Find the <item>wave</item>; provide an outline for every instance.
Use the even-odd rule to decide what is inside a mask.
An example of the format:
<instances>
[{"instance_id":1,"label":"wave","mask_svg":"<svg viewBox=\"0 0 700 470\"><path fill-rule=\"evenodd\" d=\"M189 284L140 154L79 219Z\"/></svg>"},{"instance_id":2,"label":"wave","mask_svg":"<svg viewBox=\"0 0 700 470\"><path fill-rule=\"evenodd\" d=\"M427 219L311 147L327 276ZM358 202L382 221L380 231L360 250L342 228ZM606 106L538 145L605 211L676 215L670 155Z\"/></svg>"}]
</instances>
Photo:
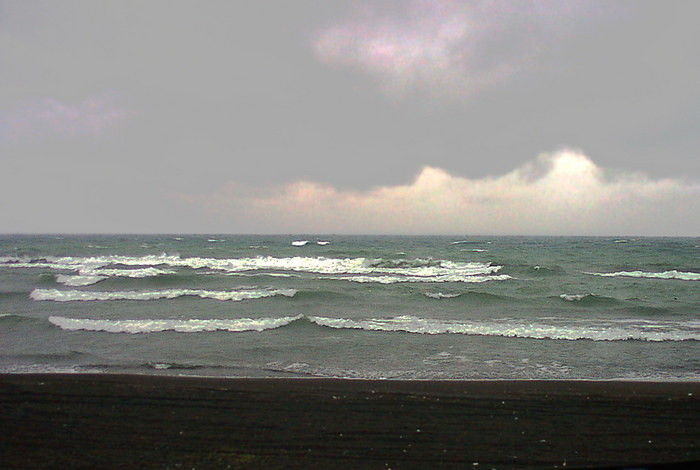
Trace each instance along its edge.
<instances>
[{"instance_id":1,"label":"wave","mask_svg":"<svg viewBox=\"0 0 700 470\"><path fill-rule=\"evenodd\" d=\"M437 283L452 282L475 283L481 283L491 281L500 281L513 279L510 275L503 275L487 276L467 275L469 276L451 275L423 276L373 276L365 275L328 277L327 279L342 280L360 283L377 283L382 284L405 283Z\"/></svg>"},{"instance_id":2,"label":"wave","mask_svg":"<svg viewBox=\"0 0 700 470\"><path fill-rule=\"evenodd\" d=\"M171 269L162 269L151 267L146 268L115 269L101 268L89 270L85 269L80 269L80 274L90 274L111 277L119 277L140 278L155 277L165 275L177 274L177 272Z\"/></svg>"},{"instance_id":3,"label":"wave","mask_svg":"<svg viewBox=\"0 0 700 470\"><path fill-rule=\"evenodd\" d=\"M559 296L562 300L569 301L580 301L587 297L593 296L593 294L562 294Z\"/></svg>"},{"instance_id":4,"label":"wave","mask_svg":"<svg viewBox=\"0 0 700 470\"><path fill-rule=\"evenodd\" d=\"M484 304L488 304L498 302L511 302L513 299L509 297L484 292L470 291L459 293L428 292L422 293L427 297L438 300L445 299L458 299L467 301L471 303Z\"/></svg>"},{"instance_id":5,"label":"wave","mask_svg":"<svg viewBox=\"0 0 700 470\"><path fill-rule=\"evenodd\" d=\"M87 268L79 269L79 275L56 275L56 282L72 287L92 285L107 279L116 277L137 278L145 278L176 274L176 271L172 270L149 267L147 268L127 269Z\"/></svg>"},{"instance_id":6,"label":"wave","mask_svg":"<svg viewBox=\"0 0 700 470\"><path fill-rule=\"evenodd\" d=\"M48 320L52 324L67 331L98 331L114 333L154 333L168 331L191 333L214 331L244 332L249 331L264 331L285 327L300 321L326 328L394 333L424 334L428 335L449 334L519 338L540 340L647 341L651 342L700 340L700 320L682 321L656 321L635 319L603 320L564 319L556 317L539 318L534 322L526 322L508 318L488 320L470 321L443 320L405 315L389 318L354 319L299 315L275 318L207 319L190 319L186 320L170 319L115 320L70 318L52 315Z\"/></svg>"},{"instance_id":7,"label":"wave","mask_svg":"<svg viewBox=\"0 0 700 470\"><path fill-rule=\"evenodd\" d=\"M298 292L294 289L275 289L224 291L215 291L195 289L172 289L156 291L122 291L108 292L69 290L46 289L35 289L30 294L30 298L39 301L55 301L59 302L78 301L136 300L140 301L166 299L172 299L184 296L194 296L225 301L237 301L270 297L278 295L292 297Z\"/></svg>"},{"instance_id":8,"label":"wave","mask_svg":"<svg viewBox=\"0 0 700 470\"><path fill-rule=\"evenodd\" d=\"M597 304L602 303L615 303L619 300L612 297L603 296L590 293L585 294L562 294L558 297L562 300L569 302L575 302L584 304L593 303Z\"/></svg>"},{"instance_id":9,"label":"wave","mask_svg":"<svg viewBox=\"0 0 700 470\"><path fill-rule=\"evenodd\" d=\"M453 294L438 292L434 293L432 292L425 292L424 295L430 298L435 299L450 299L459 297L463 294L459 293L455 293Z\"/></svg>"},{"instance_id":10,"label":"wave","mask_svg":"<svg viewBox=\"0 0 700 470\"><path fill-rule=\"evenodd\" d=\"M664 321L652 322L641 320L576 320L538 319L539 323L517 321L512 319L466 322L423 318L407 315L386 319L370 319L360 320L343 318L307 317L309 321L320 326L337 329L357 329L370 331L401 332L420 334L457 334L487 336L513 337L533 339L613 341L631 340L656 341L673 341L700 340L700 326L698 321L682 322Z\"/></svg>"},{"instance_id":11,"label":"wave","mask_svg":"<svg viewBox=\"0 0 700 470\"><path fill-rule=\"evenodd\" d=\"M145 278L165 275L176 274L175 270L156 268L151 266L143 268L132 268L127 269L105 268L111 264L123 264L115 259L101 258L74 258L70 257L34 259L1 257L0 266L14 268L45 268L78 272L74 275L60 274L55 277L56 282L70 286L82 286L94 284L111 277Z\"/></svg>"},{"instance_id":12,"label":"wave","mask_svg":"<svg viewBox=\"0 0 700 470\"><path fill-rule=\"evenodd\" d=\"M605 273L585 272L584 274L606 277L624 277L641 278L664 279L672 279L692 281L700 281L700 273L679 271L675 270L669 270L671 271L657 272L631 271L624 271L609 273Z\"/></svg>"},{"instance_id":13,"label":"wave","mask_svg":"<svg viewBox=\"0 0 700 470\"><path fill-rule=\"evenodd\" d=\"M69 318L57 316L49 317L48 321L59 328L69 331L96 331L114 333L128 333L132 334L171 331L182 333L191 333L217 331L242 332L253 331L261 332L282 327L302 318L302 315L276 318L263 318L253 319L249 318L233 319L190 319L186 320L166 319L122 320L88 319Z\"/></svg>"},{"instance_id":14,"label":"wave","mask_svg":"<svg viewBox=\"0 0 700 470\"><path fill-rule=\"evenodd\" d=\"M55 276L56 282L62 284L73 287L84 286L95 284L108 278L106 276L90 275L59 275L61 274Z\"/></svg>"},{"instance_id":15,"label":"wave","mask_svg":"<svg viewBox=\"0 0 700 470\"><path fill-rule=\"evenodd\" d=\"M535 271L538 275L542 276L547 275L553 275L562 274L565 272L563 268L559 266L546 266L536 265L529 268L527 268L531 271Z\"/></svg>"},{"instance_id":16,"label":"wave","mask_svg":"<svg viewBox=\"0 0 700 470\"><path fill-rule=\"evenodd\" d=\"M176 273L169 268L188 268L196 270L207 269L227 274L233 273L271 271L316 273L326 275L356 275L361 277L346 279L357 282L377 282L381 283L404 282L483 282L487 280L505 280L511 277L490 276L501 270L502 266L479 262L457 262L445 260L423 259L383 259L306 257L299 256L282 258L260 256L251 258L235 258L227 259L194 257L182 258L177 255L160 254L135 257L114 255L98 257L49 257L33 259L8 258L0 261L0 266L9 267L35 267L77 271L78 276L94 276L147 277ZM107 268L115 265L129 268L123 269ZM362 276L373 276L377 279L370 279ZM72 282L88 281L76 279Z\"/></svg>"}]
</instances>

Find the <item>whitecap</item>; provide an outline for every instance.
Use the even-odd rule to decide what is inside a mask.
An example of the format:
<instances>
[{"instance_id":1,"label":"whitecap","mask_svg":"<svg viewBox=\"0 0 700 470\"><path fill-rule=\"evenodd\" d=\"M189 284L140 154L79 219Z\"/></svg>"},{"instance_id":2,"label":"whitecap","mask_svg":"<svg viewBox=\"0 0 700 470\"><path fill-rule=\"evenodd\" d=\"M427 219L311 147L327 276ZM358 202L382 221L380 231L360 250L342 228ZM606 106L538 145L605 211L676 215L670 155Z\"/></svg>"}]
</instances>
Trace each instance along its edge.
<instances>
[{"instance_id":1,"label":"whitecap","mask_svg":"<svg viewBox=\"0 0 700 470\"><path fill-rule=\"evenodd\" d=\"M584 274L606 277L626 277L639 278L662 279L671 279L693 281L700 281L700 273L690 272L684 272L676 270L672 270L663 272L646 272L638 270L636 271L624 271L608 273L585 272Z\"/></svg>"},{"instance_id":2,"label":"whitecap","mask_svg":"<svg viewBox=\"0 0 700 470\"><path fill-rule=\"evenodd\" d=\"M431 292L425 292L424 295L430 298L437 299L445 299L456 298L460 296L462 294L448 294L440 292L433 293Z\"/></svg>"},{"instance_id":3,"label":"whitecap","mask_svg":"<svg viewBox=\"0 0 700 470\"><path fill-rule=\"evenodd\" d=\"M577 321L567 320L560 322L542 319L532 322L523 322L512 319L506 319L486 321L458 321L424 318L408 315L404 315L393 318L373 319L359 319L316 317L307 317L311 322L324 327L339 329L357 329L370 331L399 332L434 335L439 334L457 334L487 336L516 337L532 339L614 341L632 340L653 341L675 341L700 340L700 328L687 322L661 321L653 323L642 320L583 320Z\"/></svg>"},{"instance_id":4,"label":"whitecap","mask_svg":"<svg viewBox=\"0 0 700 470\"><path fill-rule=\"evenodd\" d=\"M513 279L510 275L465 275L449 274L447 275L423 276L416 276L412 275L408 276L368 275L357 275L335 276L329 277L326 279L343 280L352 282L363 283L393 284L396 283L442 283L451 282L474 283L480 283L492 281L503 281Z\"/></svg>"},{"instance_id":5,"label":"whitecap","mask_svg":"<svg viewBox=\"0 0 700 470\"><path fill-rule=\"evenodd\" d=\"M111 277L145 278L150 277L155 277L163 275L169 275L178 273L174 270L170 269L163 269L151 267L146 268L114 269L106 268L86 269L82 269L79 271L81 275L93 275Z\"/></svg>"},{"instance_id":6,"label":"whitecap","mask_svg":"<svg viewBox=\"0 0 700 470\"><path fill-rule=\"evenodd\" d=\"M169 319L119 320L69 318L57 316L48 317L49 322L64 330L71 331L94 331L114 333L154 333L166 331L173 331L181 333L191 333L217 331L239 332L256 331L260 332L281 327L303 318L303 315L275 318L261 318L253 319L249 318L231 319L189 319L185 320Z\"/></svg>"},{"instance_id":7,"label":"whitecap","mask_svg":"<svg viewBox=\"0 0 700 470\"><path fill-rule=\"evenodd\" d=\"M562 294L559 296L562 300L569 301L580 301L587 297L593 296L593 294Z\"/></svg>"},{"instance_id":8,"label":"whitecap","mask_svg":"<svg viewBox=\"0 0 700 470\"><path fill-rule=\"evenodd\" d=\"M61 274L55 276L56 282L69 286L75 287L91 285L99 282L108 278L104 276L90 275L59 275Z\"/></svg>"},{"instance_id":9,"label":"whitecap","mask_svg":"<svg viewBox=\"0 0 700 470\"><path fill-rule=\"evenodd\" d=\"M13 260L3 265L13 267L45 267L57 269L78 271L79 275L138 277L145 277L176 273L171 268L207 269L227 273L268 270L279 271L306 272L324 274L349 274L375 276L382 275L387 278L365 282L448 282L452 280L459 282L480 282L484 280L502 280L507 278L494 276L481 280L478 276L491 275L499 271L502 267L486 262L459 262L444 260L422 259L381 259L306 257L300 256L281 258L266 256L227 259L194 257L185 258L175 255L160 254L135 257L114 255L97 257L58 257L39 260ZM398 281L398 277L417 277L412 281ZM111 265L123 266L131 269L107 268ZM364 282L363 278L358 278L356 282ZM477 276L470 280L465 278Z\"/></svg>"},{"instance_id":10,"label":"whitecap","mask_svg":"<svg viewBox=\"0 0 700 470\"><path fill-rule=\"evenodd\" d=\"M91 291L44 289L34 289L30 294L30 298L39 301L54 301L58 302L79 301L99 301L128 300L141 301L177 298L183 296L191 296L226 301L237 301L255 299L279 295L292 297L298 292L294 289L274 289L223 291L215 291L195 289L171 289L155 291Z\"/></svg>"},{"instance_id":11,"label":"whitecap","mask_svg":"<svg viewBox=\"0 0 700 470\"><path fill-rule=\"evenodd\" d=\"M291 244L293 246L304 246L310 242L307 240L294 240L296 241L292 241Z\"/></svg>"}]
</instances>

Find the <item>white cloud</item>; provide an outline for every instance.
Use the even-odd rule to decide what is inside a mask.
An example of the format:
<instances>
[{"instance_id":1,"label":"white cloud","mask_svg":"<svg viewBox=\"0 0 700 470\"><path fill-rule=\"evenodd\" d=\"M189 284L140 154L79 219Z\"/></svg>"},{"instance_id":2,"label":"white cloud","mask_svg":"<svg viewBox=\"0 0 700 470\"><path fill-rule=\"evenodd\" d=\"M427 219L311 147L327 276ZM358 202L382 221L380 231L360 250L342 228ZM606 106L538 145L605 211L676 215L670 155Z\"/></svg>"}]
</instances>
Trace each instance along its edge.
<instances>
[{"instance_id":1,"label":"white cloud","mask_svg":"<svg viewBox=\"0 0 700 470\"><path fill-rule=\"evenodd\" d=\"M313 45L320 61L332 64L354 66L381 78L389 93L400 93L412 89L426 89L433 93L453 95L469 95L487 87L505 81L530 66L534 59L547 43L561 36L574 20L579 21L587 16L585 11L592 6L577 0L565 2L519 0L514 2L414 0L402 3L407 9L400 14L388 15L379 13L370 6L365 9L362 18L337 24L322 31Z\"/></svg>"},{"instance_id":2,"label":"white cloud","mask_svg":"<svg viewBox=\"0 0 700 470\"><path fill-rule=\"evenodd\" d=\"M127 112L122 108L118 106L114 97L110 95L100 95L87 98L80 103L70 103L51 98L32 101L13 111L0 116L0 140L7 142L20 141L27 138L34 139L55 136L71 137L79 135L98 134L113 126L126 117Z\"/></svg>"},{"instance_id":3,"label":"white cloud","mask_svg":"<svg viewBox=\"0 0 700 470\"><path fill-rule=\"evenodd\" d=\"M563 150L553 154L544 154L534 161L503 176L475 179L454 176L438 168L425 167L410 185L380 187L367 191L345 191L319 183L303 181L257 191L237 185L231 185L210 196L195 199L224 223L235 213L238 221L273 232L312 233L369 233L446 234L469 233L489 234L650 235L698 235L700 223L689 216L700 208L700 186L669 179L652 180L642 175L628 174L610 175L579 151Z\"/></svg>"}]
</instances>

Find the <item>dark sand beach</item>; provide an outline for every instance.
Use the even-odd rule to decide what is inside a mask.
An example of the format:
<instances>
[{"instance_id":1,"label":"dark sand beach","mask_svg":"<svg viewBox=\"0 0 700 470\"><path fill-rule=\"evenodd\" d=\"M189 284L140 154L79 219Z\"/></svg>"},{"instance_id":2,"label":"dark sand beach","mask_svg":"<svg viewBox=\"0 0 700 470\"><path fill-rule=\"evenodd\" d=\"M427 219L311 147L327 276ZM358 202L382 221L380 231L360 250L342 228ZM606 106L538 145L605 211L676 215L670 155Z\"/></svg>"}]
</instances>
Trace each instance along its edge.
<instances>
[{"instance_id":1,"label":"dark sand beach","mask_svg":"<svg viewBox=\"0 0 700 470\"><path fill-rule=\"evenodd\" d=\"M460 382L339 380L321 379L233 379L111 375L17 375L0 375L0 408L1 412L0 459L3 468L472 468L568 468L615 467L680 468L685 463L700 461L700 383L520 381Z\"/></svg>"}]
</instances>

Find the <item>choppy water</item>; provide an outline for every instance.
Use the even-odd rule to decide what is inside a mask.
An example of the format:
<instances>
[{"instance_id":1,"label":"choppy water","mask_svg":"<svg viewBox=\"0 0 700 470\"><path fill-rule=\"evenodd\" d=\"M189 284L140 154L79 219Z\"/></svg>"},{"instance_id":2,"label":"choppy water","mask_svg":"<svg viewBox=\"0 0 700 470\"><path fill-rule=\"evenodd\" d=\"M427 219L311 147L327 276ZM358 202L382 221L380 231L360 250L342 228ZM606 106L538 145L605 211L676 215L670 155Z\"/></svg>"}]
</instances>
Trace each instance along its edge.
<instances>
[{"instance_id":1,"label":"choppy water","mask_svg":"<svg viewBox=\"0 0 700 470\"><path fill-rule=\"evenodd\" d=\"M299 376L442 379L614 379L700 380L700 238L659 239L474 237L212 236L165 235L161 236L0 236L0 372L75 371L242 376Z\"/></svg>"}]
</instances>

